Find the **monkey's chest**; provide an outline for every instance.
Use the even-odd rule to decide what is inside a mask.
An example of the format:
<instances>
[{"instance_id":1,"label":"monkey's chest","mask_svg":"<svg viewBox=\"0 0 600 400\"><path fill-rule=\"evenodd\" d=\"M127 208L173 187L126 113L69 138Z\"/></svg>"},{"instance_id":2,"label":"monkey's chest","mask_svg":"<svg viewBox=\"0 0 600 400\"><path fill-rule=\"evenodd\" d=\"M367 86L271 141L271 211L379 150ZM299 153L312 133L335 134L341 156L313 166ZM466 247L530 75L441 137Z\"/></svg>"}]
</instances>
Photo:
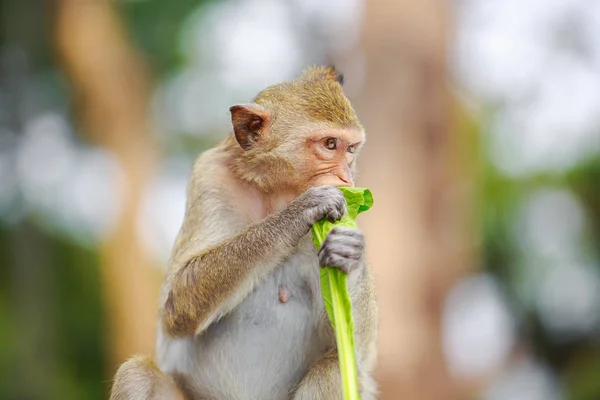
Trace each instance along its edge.
<instances>
[{"instance_id":1,"label":"monkey's chest","mask_svg":"<svg viewBox=\"0 0 600 400\"><path fill-rule=\"evenodd\" d=\"M323 311L322 299L320 294L318 261L313 251L300 251L293 255L261 282L251 294L233 311L208 329L198 344L200 368L202 372L199 384L211 392L205 394L220 399L285 399L289 391L297 384L312 365L325 350L325 344L319 334L319 321Z\"/></svg>"}]
</instances>

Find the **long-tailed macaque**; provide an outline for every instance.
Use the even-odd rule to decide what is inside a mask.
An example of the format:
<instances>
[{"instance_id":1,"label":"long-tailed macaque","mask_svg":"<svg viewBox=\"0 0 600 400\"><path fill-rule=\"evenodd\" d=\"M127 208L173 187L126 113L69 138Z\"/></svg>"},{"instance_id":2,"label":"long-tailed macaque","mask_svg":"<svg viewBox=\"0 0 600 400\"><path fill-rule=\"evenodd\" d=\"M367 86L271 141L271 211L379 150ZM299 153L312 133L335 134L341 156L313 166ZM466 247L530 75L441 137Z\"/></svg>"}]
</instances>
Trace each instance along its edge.
<instances>
[{"instance_id":1,"label":"long-tailed macaque","mask_svg":"<svg viewBox=\"0 0 600 400\"><path fill-rule=\"evenodd\" d=\"M340 77L332 67L311 67L295 80L270 86L255 97L252 103L230 107L233 133L218 146L202 154L195 163L189 185L185 218L173 251L162 294L155 364L149 359L138 356L124 363L116 373L111 399L268 400L341 400L340 375L334 335L323 305L320 289L319 266L337 267L348 273L348 284L352 299L361 395L363 400L374 399L375 386L371 376L376 357L377 309L370 272L365 263L363 234L356 230L335 228L317 252L310 237L311 225L324 217L338 221L346 210L343 196L336 186L353 186L355 158L365 139L365 134L348 99L343 94Z\"/></svg>"}]
</instances>

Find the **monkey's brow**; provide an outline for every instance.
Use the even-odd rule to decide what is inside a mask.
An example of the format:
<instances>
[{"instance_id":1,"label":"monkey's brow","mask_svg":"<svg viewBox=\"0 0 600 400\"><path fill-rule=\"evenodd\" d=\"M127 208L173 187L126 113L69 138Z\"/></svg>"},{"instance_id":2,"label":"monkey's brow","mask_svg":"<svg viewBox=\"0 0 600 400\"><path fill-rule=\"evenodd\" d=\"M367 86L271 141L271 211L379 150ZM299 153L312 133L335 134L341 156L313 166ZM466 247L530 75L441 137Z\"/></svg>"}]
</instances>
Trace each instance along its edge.
<instances>
[{"instance_id":1,"label":"monkey's brow","mask_svg":"<svg viewBox=\"0 0 600 400\"><path fill-rule=\"evenodd\" d=\"M350 146L361 147L364 142L364 141L360 140L362 141L353 142L347 141L343 139L340 139L348 146Z\"/></svg>"},{"instance_id":2,"label":"monkey's brow","mask_svg":"<svg viewBox=\"0 0 600 400\"><path fill-rule=\"evenodd\" d=\"M355 135L355 132L347 132L336 130L323 130L319 129L312 132L308 139L315 142L322 140L326 138L334 138L342 143L347 146L354 146L359 147L365 142L364 137L362 137Z\"/></svg>"}]
</instances>

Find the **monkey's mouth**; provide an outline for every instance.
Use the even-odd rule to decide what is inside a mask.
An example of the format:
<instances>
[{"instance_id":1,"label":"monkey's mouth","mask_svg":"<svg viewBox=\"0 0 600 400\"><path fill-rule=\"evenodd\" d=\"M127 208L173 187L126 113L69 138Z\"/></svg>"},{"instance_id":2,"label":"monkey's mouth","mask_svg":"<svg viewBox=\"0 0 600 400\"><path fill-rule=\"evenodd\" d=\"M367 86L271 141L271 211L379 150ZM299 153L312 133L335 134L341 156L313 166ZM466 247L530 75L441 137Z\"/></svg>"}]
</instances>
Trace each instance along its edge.
<instances>
[{"instance_id":1,"label":"monkey's mouth","mask_svg":"<svg viewBox=\"0 0 600 400\"><path fill-rule=\"evenodd\" d=\"M334 176L328 175L330 176L320 178L320 179L315 180L315 185L313 186L326 186L347 187L351 187L355 186L353 180L348 181L336 176Z\"/></svg>"}]
</instances>

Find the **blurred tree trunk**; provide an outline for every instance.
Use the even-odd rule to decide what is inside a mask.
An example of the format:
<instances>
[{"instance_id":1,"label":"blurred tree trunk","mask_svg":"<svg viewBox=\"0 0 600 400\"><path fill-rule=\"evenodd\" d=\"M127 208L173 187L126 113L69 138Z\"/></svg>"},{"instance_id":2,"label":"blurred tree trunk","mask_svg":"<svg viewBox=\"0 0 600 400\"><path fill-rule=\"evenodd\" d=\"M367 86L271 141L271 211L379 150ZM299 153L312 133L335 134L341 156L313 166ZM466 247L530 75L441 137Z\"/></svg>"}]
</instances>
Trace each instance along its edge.
<instances>
[{"instance_id":1,"label":"blurred tree trunk","mask_svg":"<svg viewBox=\"0 0 600 400\"><path fill-rule=\"evenodd\" d=\"M462 156L463 139L453 130L451 100L447 84L446 41L449 37L449 13L444 2L430 0L376 0L365 2L366 10L360 51L364 52L366 71L362 91L354 102L367 132L367 145L361 155L360 164L360 184L372 189L375 197L375 206L365 217L361 225L368 239L369 259L375 271L380 307L380 329L378 378L383 399L448 400L463 397L458 386L446 369L442 348L441 321L443 302L450 287L472 262L468 188Z\"/></svg>"},{"instance_id":2,"label":"blurred tree trunk","mask_svg":"<svg viewBox=\"0 0 600 400\"><path fill-rule=\"evenodd\" d=\"M103 147L116 156L121 168L122 178L121 185L115 193L119 196L120 212L118 220L101 247L101 261L104 277L110 349L109 360L112 367L137 352L151 353L154 345L157 304L161 275L142 246L138 232L138 222L144 191L153 174L157 152L148 117L149 86L146 72L140 59L128 41L109 0L55 0L55 40L64 69L73 86L77 108L80 113L84 129L93 143Z\"/></svg>"}]
</instances>

